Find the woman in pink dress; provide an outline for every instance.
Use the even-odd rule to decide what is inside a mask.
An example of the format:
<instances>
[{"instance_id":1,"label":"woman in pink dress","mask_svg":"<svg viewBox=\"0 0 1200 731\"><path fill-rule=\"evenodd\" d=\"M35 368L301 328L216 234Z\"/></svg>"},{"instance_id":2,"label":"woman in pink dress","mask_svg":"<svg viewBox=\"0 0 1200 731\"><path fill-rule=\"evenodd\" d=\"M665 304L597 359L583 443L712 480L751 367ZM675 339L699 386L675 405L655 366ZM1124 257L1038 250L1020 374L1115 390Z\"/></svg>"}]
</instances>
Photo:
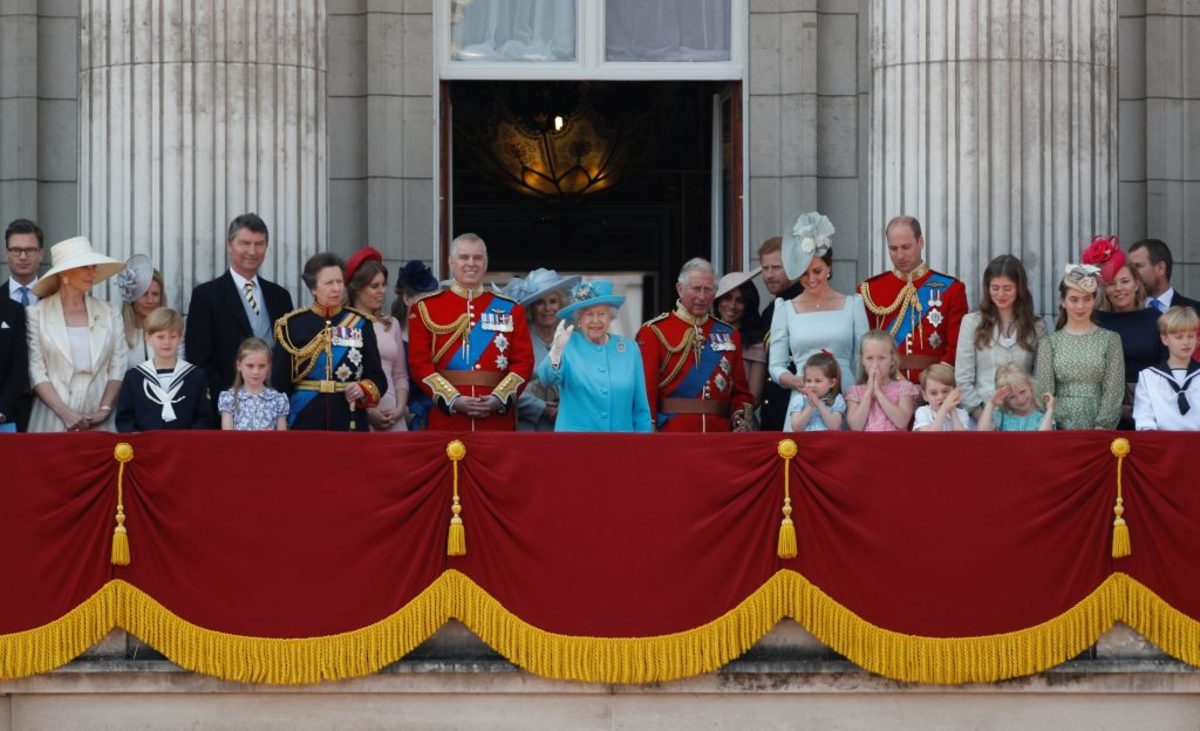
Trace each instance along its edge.
<instances>
[{"instance_id":1,"label":"woman in pink dress","mask_svg":"<svg viewBox=\"0 0 1200 731\"><path fill-rule=\"evenodd\" d=\"M388 271L382 260L382 253L371 247L365 247L352 256L347 263L345 271L346 288L350 306L372 317L380 357L387 379L387 389L376 408L368 410L367 414L372 432L406 431L407 410L409 383L402 327L393 317L382 313L387 291Z\"/></svg>"}]
</instances>

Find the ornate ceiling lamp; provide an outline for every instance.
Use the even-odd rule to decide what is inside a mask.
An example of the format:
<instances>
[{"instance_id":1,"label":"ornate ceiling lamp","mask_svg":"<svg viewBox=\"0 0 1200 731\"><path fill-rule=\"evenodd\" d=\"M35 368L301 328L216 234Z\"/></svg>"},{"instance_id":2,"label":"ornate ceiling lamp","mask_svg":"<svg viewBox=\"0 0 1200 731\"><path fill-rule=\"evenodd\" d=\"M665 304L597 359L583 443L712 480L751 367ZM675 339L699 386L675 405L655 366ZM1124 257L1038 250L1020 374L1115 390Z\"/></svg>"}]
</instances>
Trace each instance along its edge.
<instances>
[{"instance_id":1,"label":"ornate ceiling lamp","mask_svg":"<svg viewBox=\"0 0 1200 731\"><path fill-rule=\"evenodd\" d=\"M456 124L474 157L495 179L516 192L558 204L570 204L614 186L628 173L640 150L644 124L656 105L629 105L627 99L615 113L604 115L596 112L586 83L541 90L525 99L510 100L494 97L488 113L470 119L486 119L487 123L471 122Z\"/></svg>"}]
</instances>

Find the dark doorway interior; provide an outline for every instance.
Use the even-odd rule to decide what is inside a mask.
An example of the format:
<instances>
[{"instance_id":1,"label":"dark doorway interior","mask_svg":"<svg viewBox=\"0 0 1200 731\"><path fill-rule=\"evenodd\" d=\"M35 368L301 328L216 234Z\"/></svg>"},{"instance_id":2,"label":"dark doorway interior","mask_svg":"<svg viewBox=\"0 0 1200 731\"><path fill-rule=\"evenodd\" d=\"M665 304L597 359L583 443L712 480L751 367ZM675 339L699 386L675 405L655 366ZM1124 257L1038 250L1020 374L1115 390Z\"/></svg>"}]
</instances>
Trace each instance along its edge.
<instances>
[{"instance_id":1,"label":"dark doorway interior","mask_svg":"<svg viewBox=\"0 0 1200 731\"><path fill-rule=\"evenodd\" d=\"M476 231L488 242L492 270L522 272L541 266L572 272L638 272L644 274L644 316L668 309L674 299L674 275L688 257L710 255L712 234L713 97L729 84L710 82L471 82L449 83L453 123L452 167L453 233Z\"/></svg>"}]
</instances>

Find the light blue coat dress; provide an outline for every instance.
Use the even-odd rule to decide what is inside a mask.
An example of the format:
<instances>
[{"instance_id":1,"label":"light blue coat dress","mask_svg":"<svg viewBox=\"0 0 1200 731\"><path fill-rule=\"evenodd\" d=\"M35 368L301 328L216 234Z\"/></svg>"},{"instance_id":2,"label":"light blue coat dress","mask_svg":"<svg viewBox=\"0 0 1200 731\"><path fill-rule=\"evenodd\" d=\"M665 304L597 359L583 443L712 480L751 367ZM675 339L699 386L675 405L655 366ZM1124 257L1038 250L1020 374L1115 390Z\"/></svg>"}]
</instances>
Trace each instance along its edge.
<instances>
[{"instance_id":1,"label":"light blue coat dress","mask_svg":"<svg viewBox=\"0 0 1200 731\"><path fill-rule=\"evenodd\" d=\"M644 379L641 352L634 341L611 333L605 345L592 344L581 332L574 332L567 341L559 368L554 369L548 356L537 367L537 375L545 384L560 387L560 403L554 431L591 432L653 432Z\"/></svg>"}]
</instances>

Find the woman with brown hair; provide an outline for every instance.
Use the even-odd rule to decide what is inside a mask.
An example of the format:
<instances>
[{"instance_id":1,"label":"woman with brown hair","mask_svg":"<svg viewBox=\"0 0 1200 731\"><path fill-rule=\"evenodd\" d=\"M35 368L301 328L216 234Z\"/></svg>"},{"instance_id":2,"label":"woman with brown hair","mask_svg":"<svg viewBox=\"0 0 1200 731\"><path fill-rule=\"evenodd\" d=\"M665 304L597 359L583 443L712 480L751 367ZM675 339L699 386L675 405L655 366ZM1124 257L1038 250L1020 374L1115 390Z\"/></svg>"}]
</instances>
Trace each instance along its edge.
<instances>
[{"instance_id":1,"label":"woman with brown hair","mask_svg":"<svg viewBox=\"0 0 1200 731\"><path fill-rule=\"evenodd\" d=\"M995 391L995 373L1002 366L1013 364L1032 375L1038 342L1047 335L1045 325L1036 315L1025 269L1020 259L1011 255L1002 255L992 260L985 269L979 309L964 316L960 328L955 360L955 381L962 394L961 406L976 420Z\"/></svg>"},{"instance_id":2,"label":"woman with brown hair","mask_svg":"<svg viewBox=\"0 0 1200 731\"><path fill-rule=\"evenodd\" d=\"M364 247L347 261L345 272L349 305L372 316L374 329L382 367L386 376L387 388L376 407L368 410L367 415L372 431L406 431L409 380L406 352L401 324L383 311L387 290L388 270L382 260L382 253L371 247Z\"/></svg>"}]
</instances>

